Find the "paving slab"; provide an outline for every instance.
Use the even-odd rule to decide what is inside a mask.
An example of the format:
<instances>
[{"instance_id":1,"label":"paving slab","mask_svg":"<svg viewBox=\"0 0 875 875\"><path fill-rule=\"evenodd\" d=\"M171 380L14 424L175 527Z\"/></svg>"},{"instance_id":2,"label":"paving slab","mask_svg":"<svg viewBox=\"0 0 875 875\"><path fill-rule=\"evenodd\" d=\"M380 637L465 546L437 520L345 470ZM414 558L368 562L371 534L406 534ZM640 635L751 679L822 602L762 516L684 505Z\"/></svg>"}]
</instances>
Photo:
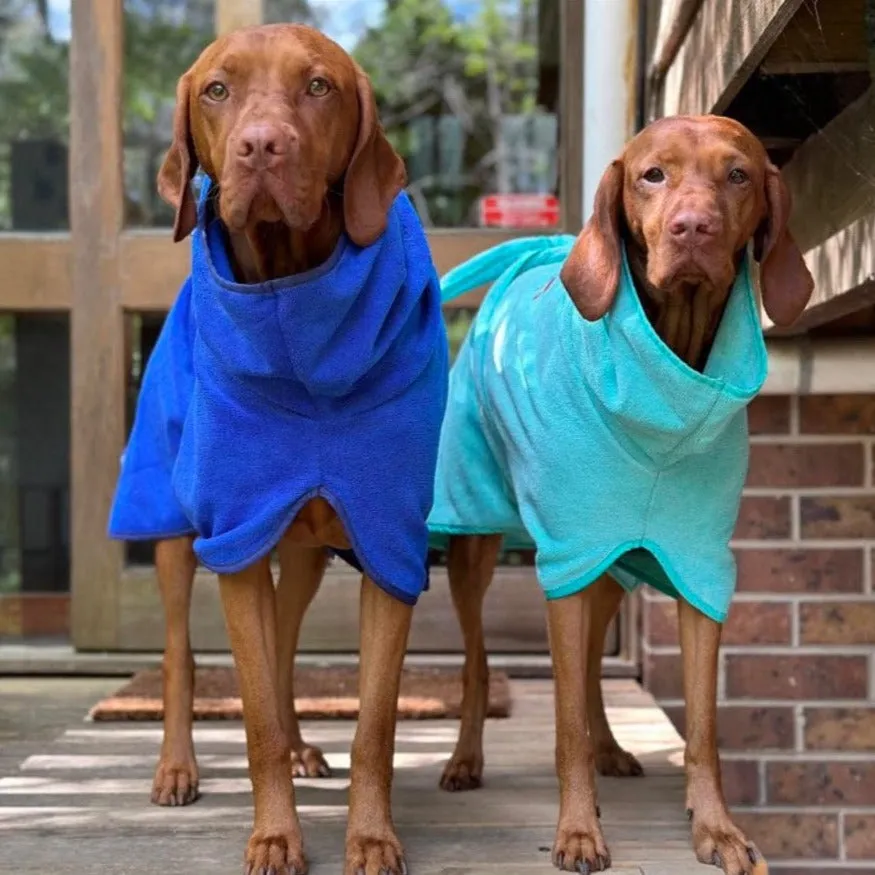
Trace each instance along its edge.
<instances>
[{"instance_id":1,"label":"paving slab","mask_svg":"<svg viewBox=\"0 0 875 875\"><path fill-rule=\"evenodd\" d=\"M165 810L148 803L152 772L160 743L160 726L153 723L92 724L83 718L91 704L120 685L116 678L0 678L0 873L165 875L177 871L209 871L211 875L238 875L252 816L243 727L237 722L197 723L195 733L203 794L197 805ZM553 760L553 706L551 682L540 680L513 680L513 716L488 722L486 730L486 773L482 790L448 795L436 786L442 767L453 749L456 721L406 721L398 724L394 812L413 875L551 875L550 851L559 806ZM694 862L683 807L682 740L652 698L631 681L610 680L605 683L609 717L622 744L640 757L648 774L644 778L600 780L600 802L615 875L702 875L715 871ZM305 739L324 748L335 773L331 779L297 780L297 795L312 875L341 874L352 722L306 722Z\"/></svg>"}]
</instances>

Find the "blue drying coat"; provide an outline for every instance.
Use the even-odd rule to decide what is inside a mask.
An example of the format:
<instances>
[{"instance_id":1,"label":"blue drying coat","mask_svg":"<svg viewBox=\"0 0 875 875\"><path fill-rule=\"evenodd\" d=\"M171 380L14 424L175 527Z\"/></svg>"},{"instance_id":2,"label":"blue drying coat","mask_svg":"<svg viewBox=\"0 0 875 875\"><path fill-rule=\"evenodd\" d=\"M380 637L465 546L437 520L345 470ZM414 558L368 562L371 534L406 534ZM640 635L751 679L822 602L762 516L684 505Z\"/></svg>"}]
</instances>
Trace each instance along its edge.
<instances>
[{"instance_id":1,"label":"blue drying coat","mask_svg":"<svg viewBox=\"0 0 875 875\"><path fill-rule=\"evenodd\" d=\"M233 281L224 227L211 213L208 186L204 186L192 241L192 270L166 321L145 372L134 425L124 457L109 526L112 538L127 540L164 538L191 533L198 559L213 572L234 573L270 552L302 506L315 495L327 498L344 523L357 563L387 592L408 603L414 603L427 582L427 515L432 504L434 468L447 388L447 346L438 281L422 227L406 194L395 199L385 232L375 244L361 249L343 235L329 261L312 271L252 286Z\"/></svg>"},{"instance_id":2,"label":"blue drying coat","mask_svg":"<svg viewBox=\"0 0 875 875\"><path fill-rule=\"evenodd\" d=\"M735 586L735 565L729 542L736 522L748 460L746 406L763 385L768 366L747 260L737 276L703 374L692 370L665 346L644 314L624 255L619 291L609 313L594 323L581 318L558 275L574 241L570 236L519 239L487 251L450 272L442 281L445 301L495 280L472 325L450 375L450 394L439 447L434 506L429 521L433 546L442 546L449 534L503 533L507 547L536 547L538 576L548 598L559 598L581 590L607 571L628 589L646 582L672 596L680 596L716 621L724 621Z\"/></svg>"}]
</instances>

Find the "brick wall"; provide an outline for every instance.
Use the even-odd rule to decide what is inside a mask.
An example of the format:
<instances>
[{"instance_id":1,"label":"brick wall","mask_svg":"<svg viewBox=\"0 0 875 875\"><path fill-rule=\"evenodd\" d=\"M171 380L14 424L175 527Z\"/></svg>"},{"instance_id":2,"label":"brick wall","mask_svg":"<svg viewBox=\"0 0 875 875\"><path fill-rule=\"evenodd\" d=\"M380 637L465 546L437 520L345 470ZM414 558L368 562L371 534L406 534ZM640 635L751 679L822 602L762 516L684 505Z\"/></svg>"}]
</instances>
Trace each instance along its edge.
<instances>
[{"instance_id":1,"label":"brick wall","mask_svg":"<svg viewBox=\"0 0 875 875\"><path fill-rule=\"evenodd\" d=\"M741 822L769 859L773 871L803 875L826 872L875 875L875 597L872 574L875 539L875 396L760 397L750 409L751 455L748 480L737 530L738 592L724 632L719 683L719 730L726 793ZM683 734L683 707L675 605L648 592L643 599L644 680Z\"/></svg>"}]
</instances>

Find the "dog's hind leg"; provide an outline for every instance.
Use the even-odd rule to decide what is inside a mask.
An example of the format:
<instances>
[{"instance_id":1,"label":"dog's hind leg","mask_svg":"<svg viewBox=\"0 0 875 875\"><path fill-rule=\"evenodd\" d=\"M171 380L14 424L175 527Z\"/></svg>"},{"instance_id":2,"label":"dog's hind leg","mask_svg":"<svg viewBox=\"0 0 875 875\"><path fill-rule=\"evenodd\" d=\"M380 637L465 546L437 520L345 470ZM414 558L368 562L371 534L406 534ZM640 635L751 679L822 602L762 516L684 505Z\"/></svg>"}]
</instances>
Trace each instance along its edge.
<instances>
[{"instance_id":1,"label":"dog's hind leg","mask_svg":"<svg viewBox=\"0 0 875 875\"><path fill-rule=\"evenodd\" d=\"M455 536L450 539L448 555L448 571L451 594L463 635L465 655L463 674L463 698L460 730L454 753L445 768L440 783L441 788L448 791L474 790L481 785L483 769L483 731L488 705L488 667L482 619L484 598L492 579L502 540L501 535L477 535L473 536Z\"/></svg>"},{"instance_id":2,"label":"dog's hind leg","mask_svg":"<svg viewBox=\"0 0 875 875\"><path fill-rule=\"evenodd\" d=\"M280 712L288 738L291 752L291 774L298 777L326 777L331 773L322 751L317 747L306 744L302 738L294 698L294 679L295 661L301 625L307 610L319 587L327 564L327 552L322 548L300 547L285 537L279 544L280 576L276 594L277 604L278 693Z\"/></svg>"},{"instance_id":3,"label":"dog's hind leg","mask_svg":"<svg viewBox=\"0 0 875 875\"><path fill-rule=\"evenodd\" d=\"M194 685L194 661L190 642L189 621L192 587L197 564L190 537L157 541L155 551L156 570L165 618L165 644L162 669L164 717L162 746L154 778L151 799L153 803L164 806L188 805L198 798L199 777L192 736Z\"/></svg>"},{"instance_id":4,"label":"dog's hind leg","mask_svg":"<svg viewBox=\"0 0 875 875\"><path fill-rule=\"evenodd\" d=\"M593 745L596 769L600 775L616 777L643 776L642 766L634 756L620 747L607 720L601 686L601 669L606 633L622 602L625 590L608 575L604 575L589 587L592 600L591 625L588 648L586 701L590 733Z\"/></svg>"}]
</instances>

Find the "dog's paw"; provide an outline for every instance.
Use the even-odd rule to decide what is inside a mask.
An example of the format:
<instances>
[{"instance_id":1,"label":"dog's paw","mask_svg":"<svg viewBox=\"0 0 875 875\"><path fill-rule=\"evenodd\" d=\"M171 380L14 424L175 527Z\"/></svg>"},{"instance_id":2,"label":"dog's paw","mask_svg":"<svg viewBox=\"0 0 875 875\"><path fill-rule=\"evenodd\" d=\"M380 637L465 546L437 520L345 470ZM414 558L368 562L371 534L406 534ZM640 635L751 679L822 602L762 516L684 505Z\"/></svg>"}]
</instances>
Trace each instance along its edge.
<instances>
[{"instance_id":1,"label":"dog's paw","mask_svg":"<svg viewBox=\"0 0 875 875\"><path fill-rule=\"evenodd\" d=\"M624 750L618 745L613 745L595 751L595 767L599 775L607 777L634 777L643 776L644 770L640 763L634 755Z\"/></svg>"},{"instance_id":2,"label":"dog's paw","mask_svg":"<svg viewBox=\"0 0 875 875\"><path fill-rule=\"evenodd\" d=\"M458 755L454 754L445 767L440 782L441 789L450 792L466 791L480 788L482 784L483 764L483 755Z\"/></svg>"},{"instance_id":3,"label":"dog's paw","mask_svg":"<svg viewBox=\"0 0 875 875\"><path fill-rule=\"evenodd\" d=\"M317 747L306 745L298 750L291 750L291 773L293 777L330 777L331 771L322 751Z\"/></svg>"},{"instance_id":4,"label":"dog's paw","mask_svg":"<svg viewBox=\"0 0 875 875\"><path fill-rule=\"evenodd\" d=\"M597 819L589 829L585 825L565 826L561 823L558 828L552 852L553 863L558 869L587 875L608 869L611 864L610 855Z\"/></svg>"},{"instance_id":5,"label":"dog's paw","mask_svg":"<svg viewBox=\"0 0 875 875\"><path fill-rule=\"evenodd\" d=\"M162 753L154 777L151 798L151 803L162 806L182 806L191 804L199 798L199 778L197 765L193 751L188 751L184 756L173 756Z\"/></svg>"},{"instance_id":6,"label":"dog's paw","mask_svg":"<svg viewBox=\"0 0 875 875\"><path fill-rule=\"evenodd\" d=\"M300 829L287 832L271 829L261 830L256 827L249 840L246 851L243 870L244 875L295 875L307 875L308 863L303 850L303 843Z\"/></svg>"},{"instance_id":7,"label":"dog's paw","mask_svg":"<svg viewBox=\"0 0 875 875\"><path fill-rule=\"evenodd\" d=\"M693 842L695 854L699 862L716 866L728 875L768 875L768 867L758 850L735 825L727 814L711 822L699 820L693 815Z\"/></svg>"},{"instance_id":8,"label":"dog's paw","mask_svg":"<svg viewBox=\"0 0 875 875\"><path fill-rule=\"evenodd\" d=\"M345 875L407 875L408 870L402 845L392 831L377 836L352 832L347 834L345 860Z\"/></svg>"}]
</instances>

